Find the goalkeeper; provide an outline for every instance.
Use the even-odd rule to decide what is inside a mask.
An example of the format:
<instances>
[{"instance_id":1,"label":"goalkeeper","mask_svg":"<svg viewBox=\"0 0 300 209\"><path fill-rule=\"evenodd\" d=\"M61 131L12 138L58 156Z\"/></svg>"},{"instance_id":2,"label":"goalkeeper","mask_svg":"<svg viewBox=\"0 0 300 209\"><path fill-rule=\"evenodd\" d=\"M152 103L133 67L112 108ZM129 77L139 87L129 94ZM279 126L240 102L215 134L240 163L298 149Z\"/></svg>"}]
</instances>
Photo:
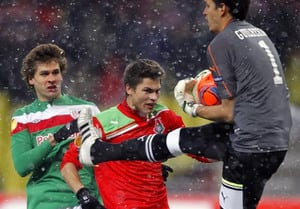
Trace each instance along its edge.
<instances>
[{"instance_id":1,"label":"goalkeeper","mask_svg":"<svg viewBox=\"0 0 300 209\"><path fill-rule=\"evenodd\" d=\"M251 0L205 0L206 5L203 13L208 23L209 30L217 34L208 47L208 59L212 73L222 100L221 104L212 106L203 106L191 103L187 96L195 82L180 81L175 89L175 95L178 102L185 112L192 116L197 116L216 121L220 121L231 124L232 128L225 128L229 125L222 123L214 123L201 127L177 129L166 135L155 135L142 137L119 144L112 145L96 140L99 136L84 137L80 152L82 161L95 164L103 161L121 159L139 159L151 161L163 160L184 153L189 153L214 158L222 157L223 163L222 184L220 190L219 201L222 209L255 209L262 195L266 183L277 170L285 157L288 147L291 124L291 115L289 103L289 95L280 59L275 47L265 32L245 21L249 6ZM85 111L78 122L81 127L88 122L89 114ZM108 154L105 150L114 150L114 155Z\"/></svg>"}]
</instances>

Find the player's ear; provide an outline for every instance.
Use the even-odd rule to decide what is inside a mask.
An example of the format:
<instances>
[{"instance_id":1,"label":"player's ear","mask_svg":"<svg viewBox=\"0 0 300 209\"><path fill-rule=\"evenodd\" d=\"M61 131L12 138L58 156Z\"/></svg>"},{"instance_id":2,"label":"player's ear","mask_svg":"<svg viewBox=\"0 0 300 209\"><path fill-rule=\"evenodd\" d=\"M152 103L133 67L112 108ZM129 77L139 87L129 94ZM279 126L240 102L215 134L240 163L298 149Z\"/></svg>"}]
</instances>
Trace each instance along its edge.
<instances>
[{"instance_id":1,"label":"player's ear","mask_svg":"<svg viewBox=\"0 0 300 209\"><path fill-rule=\"evenodd\" d=\"M229 12L229 8L223 3L220 3L218 6L218 10L219 10L222 16L228 13Z\"/></svg>"},{"instance_id":2,"label":"player's ear","mask_svg":"<svg viewBox=\"0 0 300 209\"><path fill-rule=\"evenodd\" d=\"M126 84L125 87L126 95L130 95L134 92L131 91L135 90L128 84Z\"/></svg>"},{"instance_id":3,"label":"player's ear","mask_svg":"<svg viewBox=\"0 0 300 209\"><path fill-rule=\"evenodd\" d=\"M35 78L31 77L29 78L28 79L28 84L32 86L34 85L34 79Z\"/></svg>"}]
</instances>

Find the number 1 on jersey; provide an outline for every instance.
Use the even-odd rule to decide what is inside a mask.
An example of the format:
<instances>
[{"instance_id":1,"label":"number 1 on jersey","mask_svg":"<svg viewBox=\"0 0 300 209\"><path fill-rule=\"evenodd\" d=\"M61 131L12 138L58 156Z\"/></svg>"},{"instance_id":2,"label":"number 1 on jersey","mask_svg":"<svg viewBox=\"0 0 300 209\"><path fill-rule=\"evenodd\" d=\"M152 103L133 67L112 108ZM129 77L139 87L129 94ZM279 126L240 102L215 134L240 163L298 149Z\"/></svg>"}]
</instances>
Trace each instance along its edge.
<instances>
[{"instance_id":1,"label":"number 1 on jersey","mask_svg":"<svg viewBox=\"0 0 300 209\"><path fill-rule=\"evenodd\" d=\"M283 80L278 69L278 65L277 64L274 56L268 45L265 43L266 42L262 40L258 42L259 46L264 49L268 56L272 65L273 71L275 75L274 76L273 80L275 85L283 84Z\"/></svg>"}]
</instances>

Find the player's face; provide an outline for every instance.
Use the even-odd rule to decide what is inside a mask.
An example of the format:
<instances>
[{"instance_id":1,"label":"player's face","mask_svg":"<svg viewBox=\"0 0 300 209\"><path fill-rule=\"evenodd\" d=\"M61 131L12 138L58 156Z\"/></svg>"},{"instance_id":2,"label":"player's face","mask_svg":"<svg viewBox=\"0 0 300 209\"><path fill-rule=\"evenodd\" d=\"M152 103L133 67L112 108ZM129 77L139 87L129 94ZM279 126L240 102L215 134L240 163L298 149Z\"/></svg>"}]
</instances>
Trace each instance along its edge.
<instances>
[{"instance_id":1,"label":"player's face","mask_svg":"<svg viewBox=\"0 0 300 209\"><path fill-rule=\"evenodd\" d=\"M128 95L127 98L127 102L130 107L135 110L141 115L139 116L146 116L147 114L152 112L156 103L160 96L160 92L161 86L160 79L154 80L148 78L144 78L142 82L137 85L136 88L132 88L127 85L126 87L126 91Z\"/></svg>"},{"instance_id":2,"label":"player's face","mask_svg":"<svg viewBox=\"0 0 300 209\"><path fill-rule=\"evenodd\" d=\"M61 90L62 76L59 64L58 63L54 61L49 61L51 62L37 64L37 69L35 73L33 78L29 80L29 84L33 86L35 90L37 97L40 101L50 101L61 96Z\"/></svg>"},{"instance_id":3,"label":"player's face","mask_svg":"<svg viewBox=\"0 0 300 209\"><path fill-rule=\"evenodd\" d=\"M222 12L221 8L217 7L214 1L212 0L204 0L206 5L204 10L203 12L203 16L204 14L206 21L207 19L209 30L212 32L217 33L221 31L222 29L221 20Z\"/></svg>"}]
</instances>

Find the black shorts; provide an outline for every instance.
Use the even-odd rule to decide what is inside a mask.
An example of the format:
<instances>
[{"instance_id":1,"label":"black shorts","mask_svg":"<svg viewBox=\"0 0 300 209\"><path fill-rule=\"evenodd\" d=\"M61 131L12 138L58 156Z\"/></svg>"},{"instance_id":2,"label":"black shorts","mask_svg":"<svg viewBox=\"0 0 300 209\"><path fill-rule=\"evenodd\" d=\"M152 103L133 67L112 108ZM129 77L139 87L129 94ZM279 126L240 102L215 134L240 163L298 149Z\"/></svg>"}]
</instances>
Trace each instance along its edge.
<instances>
[{"instance_id":1,"label":"black shorts","mask_svg":"<svg viewBox=\"0 0 300 209\"><path fill-rule=\"evenodd\" d=\"M243 153L230 150L227 155L223 160L222 187L220 193L220 203L226 204L226 198L230 195L236 195L240 197L232 197L232 201L236 208L247 209L255 209L261 197L266 183L277 170L283 161L287 151L282 151L262 153ZM229 208L233 206L224 206L224 209ZM240 198L241 202L239 207L238 205L239 199Z\"/></svg>"},{"instance_id":2,"label":"black shorts","mask_svg":"<svg viewBox=\"0 0 300 209\"><path fill-rule=\"evenodd\" d=\"M242 153L233 150L231 144L229 137L233 130L232 126L230 124L222 123L213 123L202 126L186 128L182 129L180 133L180 147L184 153L192 154L202 156L220 161L223 161L222 184L220 192L220 205L225 209L255 209L262 195L265 184L277 170L286 155L286 151L271 152L263 153Z\"/></svg>"}]
</instances>

